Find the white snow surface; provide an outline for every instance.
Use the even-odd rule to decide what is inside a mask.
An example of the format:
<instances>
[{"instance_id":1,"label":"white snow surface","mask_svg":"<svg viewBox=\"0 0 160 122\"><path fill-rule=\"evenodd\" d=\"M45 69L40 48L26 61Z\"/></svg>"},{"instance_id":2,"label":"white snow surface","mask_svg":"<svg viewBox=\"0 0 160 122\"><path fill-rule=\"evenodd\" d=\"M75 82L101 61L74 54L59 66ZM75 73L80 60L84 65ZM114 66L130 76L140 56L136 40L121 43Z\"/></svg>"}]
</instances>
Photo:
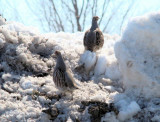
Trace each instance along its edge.
<instances>
[{"instance_id":1,"label":"white snow surface","mask_svg":"<svg viewBox=\"0 0 160 122\"><path fill-rule=\"evenodd\" d=\"M90 115L88 112L88 106L82 113L77 110L81 105L81 101L99 101L107 103L113 102L119 111L117 116L113 111L105 114L101 119L101 121L108 122L114 122L129 121L133 122L146 121L158 121L160 117L160 104L159 91L160 89L158 75L159 64L158 51L160 52L158 46L159 24L158 18L160 18L160 13L155 13L132 19L129 23L122 37L116 35L112 36L107 34L104 34L105 43L102 49L95 53L88 51L84 51L83 40L84 32L70 33L63 33L65 32L41 34L35 29L31 27L26 27L18 22L6 22L0 17L0 77L0 122L13 121L22 121L51 122L49 115L41 111L46 109L49 104L56 106L60 112L55 121L57 122L62 121L75 121L75 118L83 122L90 122ZM65 93L68 95L62 97L58 100L54 99L50 100L44 96L34 95L35 91L49 95L61 94L60 91L55 87L52 76L53 71L56 61L54 57L54 52L57 50L61 51L67 66L71 72L79 88L71 93ZM84 69L80 72L74 71L76 67L81 65L84 64ZM40 75L48 73L46 75Z\"/></svg>"},{"instance_id":2,"label":"white snow surface","mask_svg":"<svg viewBox=\"0 0 160 122\"><path fill-rule=\"evenodd\" d=\"M126 107L125 102L122 102L122 106L123 106L121 111L120 111L118 115L118 119L121 121L123 121L130 118L139 111L140 111L140 108L138 104L134 101L133 101L127 106ZM120 100L119 102L121 102Z\"/></svg>"},{"instance_id":3,"label":"white snow surface","mask_svg":"<svg viewBox=\"0 0 160 122\"><path fill-rule=\"evenodd\" d=\"M123 83L125 87L128 91L133 90L135 91L135 94L140 95L140 94L146 97L147 98L156 97L160 97L160 92L158 92L160 89L160 50L159 45L160 41L159 37L160 33L160 12L156 12L154 13L146 14L146 15L138 17L131 19L126 28L120 40L122 40L115 45L115 53L119 63L120 69L122 73L123 77Z\"/></svg>"}]
</instances>

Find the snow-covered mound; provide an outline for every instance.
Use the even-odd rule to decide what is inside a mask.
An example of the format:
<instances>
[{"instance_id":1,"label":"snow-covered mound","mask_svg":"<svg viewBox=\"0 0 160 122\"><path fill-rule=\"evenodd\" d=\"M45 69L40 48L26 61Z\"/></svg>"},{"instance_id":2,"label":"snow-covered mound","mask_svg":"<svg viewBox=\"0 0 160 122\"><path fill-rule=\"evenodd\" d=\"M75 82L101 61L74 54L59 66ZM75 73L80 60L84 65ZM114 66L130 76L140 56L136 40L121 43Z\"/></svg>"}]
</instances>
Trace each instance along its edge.
<instances>
[{"instance_id":1,"label":"snow-covered mound","mask_svg":"<svg viewBox=\"0 0 160 122\"><path fill-rule=\"evenodd\" d=\"M0 121L29 121L31 120L44 122L45 121L50 121L48 115L42 112L49 104L56 106L60 113L56 119L56 121L66 121L72 118L73 120L77 118L82 121L90 121L90 114L88 113L88 109L84 110L84 115L77 111L81 105L81 101L93 101L110 102L108 97L110 90L110 86L113 90L111 91L114 92L118 89L118 90L122 91L120 86L114 87L110 85L114 82L118 84L118 79L120 79L120 73L118 69L118 64L116 59L114 55L114 51L113 46L119 36L110 36L106 34L104 36L107 43L104 44L105 48L101 50L98 54L89 52L88 51L84 52L83 41L82 42L84 33L82 32L72 34L70 33L62 33L64 32L56 33L40 34L36 29L27 27L19 23L15 22L7 22L2 18L0 18L1 22L0 31L0 86L0 105L1 103L0 112ZM60 50L64 58L66 64L69 69L73 74L77 83L81 89L74 91L73 96L69 95L63 97L59 100L56 96L49 100L46 96L50 95L55 96L60 94L58 89L54 85L52 75L53 70L56 61L54 55L55 50ZM85 67L82 71L82 74L74 71L75 68L84 63ZM112 72L118 73L113 78ZM117 79L117 81L113 81L107 78ZM106 72L111 72L109 73L106 76ZM103 84L109 88L105 88Z\"/></svg>"},{"instance_id":2,"label":"snow-covered mound","mask_svg":"<svg viewBox=\"0 0 160 122\"><path fill-rule=\"evenodd\" d=\"M123 75L123 83L126 89L129 91L135 92L136 96L141 94L147 98L155 96L156 97L160 97L160 91L159 93L160 87L160 46L159 48L160 40L159 36L160 34L160 12L156 12L158 13L153 13L138 17L133 18L128 24L121 38L121 41L116 44L115 47L115 53L119 63L120 69Z\"/></svg>"},{"instance_id":3,"label":"snow-covered mound","mask_svg":"<svg viewBox=\"0 0 160 122\"><path fill-rule=\"evenodd\" d=\"M13 121L29 121L50 122L52 120L64 122L78 121L85 122L89 122L93 120L98 121L112 122L127 121L159 121L160 105L159 107L160 100L159 98L145 99L141 96L136 97L133 93L126 92L122 85L130 88L130 85L126 85L125 83L130 84L130 80L136 82L136 76L143 77L136 74L134 77L126 76L125 72L127 72L122 61L124 60L128 60L127 65L132 68L135 64L127 56L131 54L125 50L124 41L118 42L120 38L118 35L112 36L104 33L104 45L102 49L95 53L88 51L84 51L83 40L84 32L70 33L63 33L65 32L41 34L35 29L28 27L16 22L6 22L4 18L0 18L0 122ZM57 50L61 51L67 66L71 72L79 88L72 93L66 93L66 97L55 87L52 76L53 71L56 61L54 53ZM116 55L115 54L114 47L117 42ZM150 60L146 59L145 62L147 66ZM142 89L137 87L137 91ZM122 44L124 48L120 48ZM148 92L147 95L153 92ZM129 45L132 42L128 42ZM141 59L137 59L138 62ZM127 80L126 77L130 77ZM121 72L119 69L120 66Z\"/></svg>"}]
</instances>

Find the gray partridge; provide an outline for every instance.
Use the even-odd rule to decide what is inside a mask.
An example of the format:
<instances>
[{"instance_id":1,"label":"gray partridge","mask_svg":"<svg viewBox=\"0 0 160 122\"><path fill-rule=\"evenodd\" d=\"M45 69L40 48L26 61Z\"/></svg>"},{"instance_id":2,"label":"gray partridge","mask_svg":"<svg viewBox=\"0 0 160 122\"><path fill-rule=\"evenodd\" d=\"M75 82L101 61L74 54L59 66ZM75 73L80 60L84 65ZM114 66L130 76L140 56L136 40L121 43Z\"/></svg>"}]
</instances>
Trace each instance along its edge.
<instances>
[{"instance_id":1,"label":"gray partridge","mask_svg":"<svg viewBox=\"0 0 160 122\"><path fill-rule=\"evenodd\" d=\"M100 30L97 22L99 18L98 16L94 16L92 20L92 25L90 29L86 31L84 36L83 43L86 51L87 50L88 50L92 52L96 52L98 50L103 47L104 41L104 37L102 31Z\"/></svg>"},{"instance_id":2,"label":"gray partridge","mask_svg":"<svg viewBox=\"0 0 160 122\"><path fill-rule=\"evenodd\" d=\"M78 88L76 84L74 79L66 66L62 56L60 52L59 51L55 51L56 59L57 57L56 65L53 72L53 80L55 84L55 86L59 89L64 91L66 90L71 91Z\"/></svg>"}]
</instances>

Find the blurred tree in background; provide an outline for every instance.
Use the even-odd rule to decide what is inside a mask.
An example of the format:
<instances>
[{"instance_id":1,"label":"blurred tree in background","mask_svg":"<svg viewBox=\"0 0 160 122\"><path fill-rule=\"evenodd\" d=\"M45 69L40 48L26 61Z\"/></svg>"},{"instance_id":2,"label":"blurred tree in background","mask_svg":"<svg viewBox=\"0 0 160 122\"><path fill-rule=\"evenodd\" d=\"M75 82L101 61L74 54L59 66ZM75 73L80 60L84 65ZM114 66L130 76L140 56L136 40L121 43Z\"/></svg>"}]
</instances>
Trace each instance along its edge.
<instances>
[{"instance_id":1,"label":"blurred tree in background","mask_svg":"<svg viewBox=\"0 0 160 122\"><path fill-rule=\"evenodd\" d=\"M28 0L26 0L26 2L31 11L36 15L38 15L39 21L40 21L42 26L45 31L52 31L56 32L63 31L68 31L73 32L80 31L84 31L88 25L88 23L90 27L92 17L96 15L100 17L99 24L103 32L108 32L108 27L111 22L115 19L116 19L116 17L120 23L120 31L122 28L122 26L127 15L130 11L131 10L133 5L134 5L134 0L130 0L130 1L127 6L123 6L123 0L57 0L34 0L34 4L39 4L36 10L36 12L34 7L32 7L33 2L31 2ZM122 9L126 9L122 14L119 10ZM117 18L119 14L120 14L121 18L119 19ZM40 17L38 13L39 12L41 13Z\"/></svg>"},{"instance_id":2,"label":"blurred tree in background","mask_svg":"<svg viewBox=\"0 0 160 122\"><path fill-rule=\"evenodd\" d=\"M114 31L117 33L120 33L122 29L124 23L128 15L132 13L133 6L135 6L135 0L33 0L35 1L27 0L22 0L23 2L23 6L19 5L16 3L6 0L7 1L1 0L0 1L1 6L2 4L6 6L6 8L4 9L0 10L1 14L5 14L5 9L8 8L10 12L7 14L11 14L10 18L15 21L15 20L21 22L25 24L28 21L35 23L40 27L43 32L52 32L50 31L57 32L63 31L66 32L72 32L83 31L89 28L91 24L92 17L96 15L100 17L99 24L102 31L108 33ZM20 12L25 11L26 11L25 15ZM24 16L28 17L26 19ZM37 19L32 19L32 18L36 18ZM21 6L21 9L17 9L20 8Z\"/></svg>"}]
</instances>

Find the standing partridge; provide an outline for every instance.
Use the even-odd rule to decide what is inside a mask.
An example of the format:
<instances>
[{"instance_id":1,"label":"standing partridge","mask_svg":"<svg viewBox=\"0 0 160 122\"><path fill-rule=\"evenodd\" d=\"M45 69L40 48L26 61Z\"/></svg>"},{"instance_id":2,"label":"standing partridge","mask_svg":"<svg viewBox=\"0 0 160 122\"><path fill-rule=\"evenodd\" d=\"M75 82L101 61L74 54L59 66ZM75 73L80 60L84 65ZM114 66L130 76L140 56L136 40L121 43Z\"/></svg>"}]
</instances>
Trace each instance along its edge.
<instances>
[{"instance_id":1,"label":"standing partridge","mask_svg":"<svg viewBox=\"0 0 160 122\"><path fill-rule=\"evenodd\" d=\"M103 34L99 28L98 24L97 22L99 18L98 16L94 16L92 20L92 25L90 29L86 31L84 36L83 43L86 51L87 50L88 50L92 52L96 52L98 50L103 47L104 42L104 38Z\"/></svg>"},{"instance_id":2,"label":"standing partridge","mask_svg":"<svg viewBox=\"0 0 160 122\"><path fill-rule=\"evenodd\" d=\"M78 88L73 77L72 76L65 64L61 54L59 51L55 51L56 59L57 57L56 65L53 72L53 80L55 84L55 86L59 89L64 91L66 90L71 91Z\"/></svg>"}]
</instances>

